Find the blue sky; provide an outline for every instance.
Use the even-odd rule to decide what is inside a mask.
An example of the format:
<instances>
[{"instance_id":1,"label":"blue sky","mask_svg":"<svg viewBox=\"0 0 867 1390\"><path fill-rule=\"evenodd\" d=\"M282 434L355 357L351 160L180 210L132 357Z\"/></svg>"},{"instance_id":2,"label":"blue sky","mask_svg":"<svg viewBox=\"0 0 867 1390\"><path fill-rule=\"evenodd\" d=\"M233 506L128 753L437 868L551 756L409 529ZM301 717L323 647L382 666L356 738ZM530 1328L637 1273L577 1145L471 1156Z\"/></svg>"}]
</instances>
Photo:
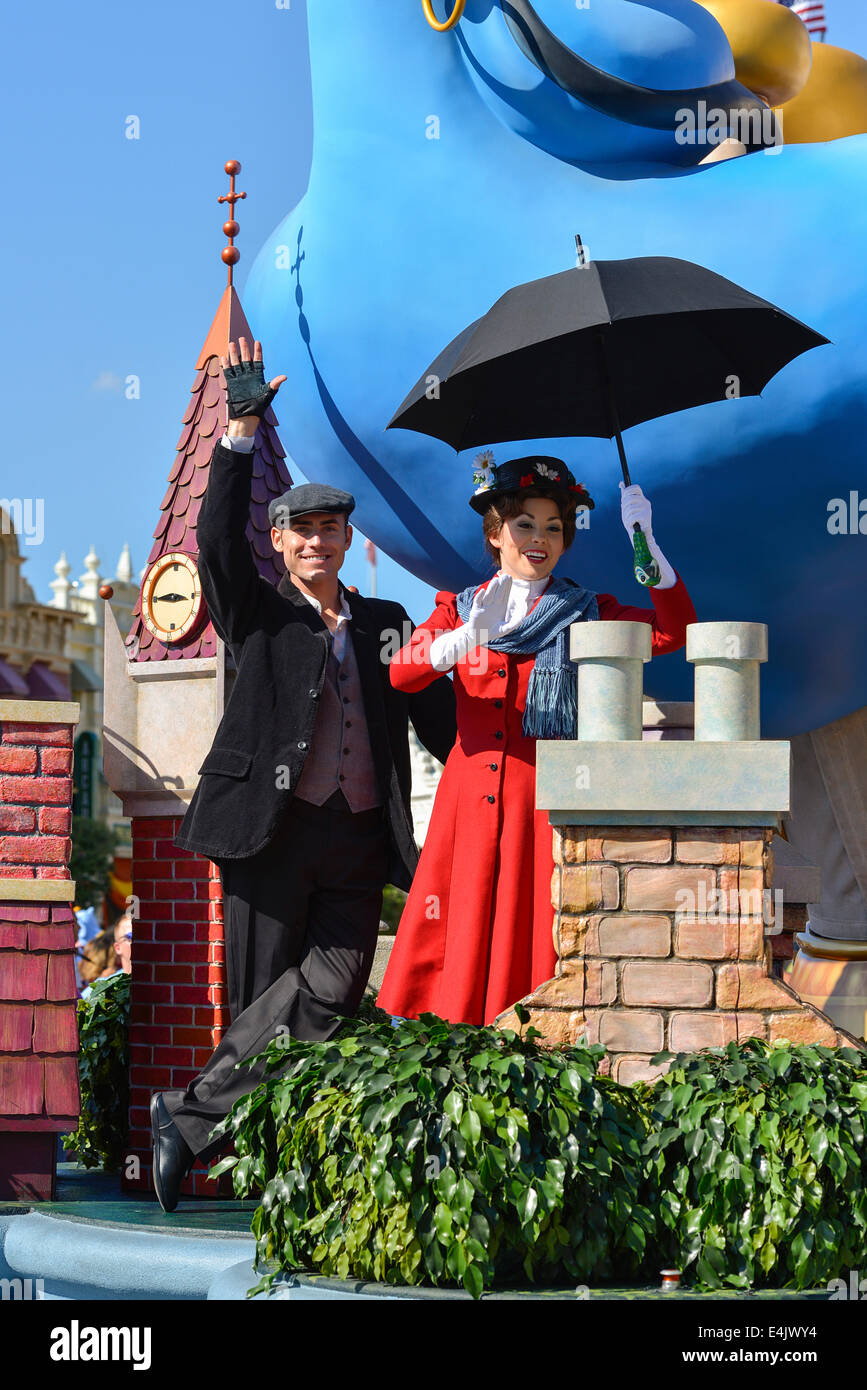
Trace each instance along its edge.
<instances>
[{"instance_id":1,"label":"blue sky","mask_svg":"<svg viewBox=\"0 0 867 1390\"><path fill-rule=\"evenodd\" d=\"M229 187L222 167L228 157L242 160L240 261L235 278L243 301L244 279L262 242L303 193L309 168L311 134L305 0L209 0L206 6L178 0L128 6L113 0L83 0L79 5L17 6L6 18L3 92L5 214L2 229L6 329L2 349L6 450L0 483L2 497L44 498L44 540L22 547L25 574L42 602L50 601L54 562L65 549L76 579L91 543L101 558L101 574L111 575L124 542L130 543L136 575L146 561L194 374L195 362L224 286L222 210L215 199ZM867 54L867 0L826 0L830 42ZM433 591L381 556L378 593L401 599L417 622L431 611ZM367 569L359 536L341 576L368 592ZM132 374L140 379L140 399L127 400L121 385ZM139 139L125 137L130 116L140 121Z\"/></svg>"}]
</instances>

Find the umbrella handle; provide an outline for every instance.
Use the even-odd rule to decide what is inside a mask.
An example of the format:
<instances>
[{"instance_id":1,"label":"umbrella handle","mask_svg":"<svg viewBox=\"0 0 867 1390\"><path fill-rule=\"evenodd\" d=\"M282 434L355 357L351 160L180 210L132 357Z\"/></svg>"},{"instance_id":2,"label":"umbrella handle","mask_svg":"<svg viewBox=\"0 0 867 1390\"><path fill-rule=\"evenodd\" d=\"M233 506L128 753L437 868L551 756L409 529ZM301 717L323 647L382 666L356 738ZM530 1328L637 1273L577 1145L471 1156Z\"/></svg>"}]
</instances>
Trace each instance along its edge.
<instances>
[{"instance_id":1,"label":"umbrella handle","mask_svg":"<svg viewBox=\"0 0 867 1390\"><path fill-rule=\"evenodd\" d=\"M621 432L616 400L614 392L608 359L607 348L604 335L600 325L597 329L600 351L600 360L609 403L610 419L621 465L625 486L631 486L631 480ZM647 587L653 587L659 584L661 577L659 566L649 549L645 535L637 522L633 525L634 573L637 582Z\"/></svg>"},{"instance_id":2,"label":"umbrella handle","mask_svg":"<svg viewBox=\"0 0 867 1390\"><path fill-rule=\"evenodd\" d=\"M653 587L659 584L661 576L658 563L650 552L645 536L637 521L634 525L633 543L634 549L634 574L637 582L648 587Z\"/></svg>"}]
</instances>

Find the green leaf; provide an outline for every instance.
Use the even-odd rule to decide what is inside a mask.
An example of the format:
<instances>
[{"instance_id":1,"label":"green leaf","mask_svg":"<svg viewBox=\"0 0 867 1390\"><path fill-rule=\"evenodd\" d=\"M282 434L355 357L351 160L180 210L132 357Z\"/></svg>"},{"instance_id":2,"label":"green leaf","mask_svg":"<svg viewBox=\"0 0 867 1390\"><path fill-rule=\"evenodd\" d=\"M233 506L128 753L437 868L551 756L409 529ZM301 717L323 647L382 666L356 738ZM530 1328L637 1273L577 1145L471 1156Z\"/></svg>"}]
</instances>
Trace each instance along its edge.
<instances>
[{"instance_id":1,"label":"green leaf","mask_svg":"<svg viewBox=\"0 0 867 1390\"><path fill-rule=\"evenodd\" d=\"M708 1115L705 1120L705 1126L708 1132L716 1143L721 1145L725 1142L726 1130L725 1124L721 1116L717 1115Z\"/></svg>"},{"instance_id":2,"label":"green leaf","mask_svg":"<svg viewBox=\"0 0 867 1390\"><path fill-rule=\"evenodd\" d=\"M517 1122L513 1116L510 1114L503 1117L497 1127L497 1134L512 1144L517 1142L519 1132Z\"/></svg>"},{"instance_id":3,"label":"green leaf","mask_svg":"<svg viewBox=\"0 0 867 1390\"><path fill-rule=\"evenodd\" d=\"M433 1184L435 1192L446 1204L450 1204L458 1185L458 1178L454 1169L447 1165L438 1175Z\"/></svg>"},{"instance_id":4,"label":"green leaf","mask_svg":"<svg viewBox=\"0 0 867 1390\"><path fill-rule=\"evenodd\" d=\"M444 1237L450 1235L452 1228L452 1216L449 1208L441 1202L436 1207L434 1218L434 1223L436 1228L440 1235Z\"/></svg>"},{"instance_id":5,"label":"green leaf","mask_svg":"<svg viewBox=\"0 0 867 1390\"><path fill-rule=\"evenodd\" d=\"M835 1249L842 1232L837 1229L828 1220L822 1220L817 1223L815 1234L817 1243L827 1250L831 1250Z\"/></svg>"},{"instance_id":6,"label":"green leaf","mask_svg":"<svg viewBox=\"0 0 867 1390\"><path fill-rule=\"evenodd\" d=\"M481 1136L482 1128L479 1116L475 1109L466 1109L462 1117L459 1128L461 1133L469 1144L476 1144Z\"/></svg>"},{"instance_id":7,"label":"green leaf","mask_svg":"<svg viewBox=\"0 0 867 1390\"><path fill-rule=\"evenodd\" d=\"M373 1191L377 1201L382 1206L386 1206L394 1198L396 1191L395 1183L390 1171L386 1168L373 1183Z\"/></svg>"},{"instance_id":8,"label":"green leaf","mask_svg":"<svg viewBox=\"0 0 867 1390\"><path fill-rule=\"evenodd\" d=\"M790 1085L788 1089L788 1098L791 1106L798 1114L803 1115L808 1111L812 1097L811 1090L804 1083L797 1082Z\"/></svg>"},{"instance_id":9,"label":"green leaf","mask_svg":"<svg viewBox=\"0 0 867 1390\"><path fill-rule=\"evenodd\" d=\"M470 1099L470 1103L473 1109L479 1116L483 1124L490 1126L495 1124L496 1116L496 1112L493 1103L486 1096L478 1095L473 1095Z\"/></svg>"},{"instance_id":10,"label":"green leaf","mask_svg":"<svg viewBox=\"0 0 867 1390\"><path fill-rule=\"evenodd\" d=\"M377 1101L366 1108L362 1117L362 1127L370 1132L379 1126L383 1113L383 1102Z\"/></svg>"},{"instance_id":11,"label":"green leaf","mask_svg":"<svg viewBox=\"0 0 867 1390\"><path fill-rule=\"evenodd\" d=\"M223 1158L214 1165L208 1169L208 1178L212 1180L233 1169L239 1161L236 1156L232 1155Z\"/></svg>"},{"instance_id":12,"label":"green leaf","mask_svg":"<svg viewBox=\"0 0 867 1390\"><path fill-rule=\"evenodd\" d=\"M443 1111L455 1125L459 1125L463 1114L463 1100L460 1094L457 1090L452 1090L448 1092L443 1101Z\"/></svg>"},{"instance_id":13,"label":"green leaf","mask_svg":"<svg viewBox=\"0 0 867 1390\"><path fill-rule=\"evenodd\" d=\"M803 1268L811 1253L813 1246L813 1236L810 1231L804 1230L797 1233L792 1242L791 1248L795 1263L796 1272Z\"/></svg>"},{"instance_id":14,"label":"green leaf","mask_svg":"<svg viewBox=\"0 0 867 1390\"><path fill-rule=\"evenodd\" d=\"M535 1188L531 1186L524 1191L518 1203L518 1214L522 1225L526 1225L533 1217L538 1207L538 1194Z\"/></svg>"},{"instance_id":15,"label":"green leaf","mask_svg":"<svg viewBox=\"0 0 867 1390\"><path fill-rule=\"evenodd\" d=\"M828 1135L824 1128L817 1127L810 1134L808 1140L808 1146L811 1154L817 1164L821 1164L829 1147Z\"/></svg>"}]
</instances>

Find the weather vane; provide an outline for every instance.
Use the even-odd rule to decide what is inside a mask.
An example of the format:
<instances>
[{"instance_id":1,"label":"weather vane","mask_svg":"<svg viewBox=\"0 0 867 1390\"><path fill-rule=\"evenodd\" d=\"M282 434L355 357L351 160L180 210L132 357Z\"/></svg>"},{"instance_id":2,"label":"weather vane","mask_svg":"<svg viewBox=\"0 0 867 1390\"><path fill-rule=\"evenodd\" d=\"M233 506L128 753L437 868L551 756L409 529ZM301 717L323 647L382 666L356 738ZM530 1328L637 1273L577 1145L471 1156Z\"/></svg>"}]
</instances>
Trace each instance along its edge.
<instances>
[{"instance_id":1,"label":"weather vane","mask_svg":"<svg viewBox=\"0 0 867 1390\"><path fill-rule=\"evenodd\" d=\"M234 245L234 237L238 235L240 228L238 223L234 216L234 205L240 199L246 199L246 192L235 192L235 176L240 173L242 167L239 161L230 159L224 166L225 171L230 177L230 192L218 197L218 202L230 204L232 214L231 219L224 222L222 230L229 239L229 245L222 250L221 257L228 268L227 286L231 287L233 283L233 267L240 258L240 253Z\"/></svg>"}]
</instances>

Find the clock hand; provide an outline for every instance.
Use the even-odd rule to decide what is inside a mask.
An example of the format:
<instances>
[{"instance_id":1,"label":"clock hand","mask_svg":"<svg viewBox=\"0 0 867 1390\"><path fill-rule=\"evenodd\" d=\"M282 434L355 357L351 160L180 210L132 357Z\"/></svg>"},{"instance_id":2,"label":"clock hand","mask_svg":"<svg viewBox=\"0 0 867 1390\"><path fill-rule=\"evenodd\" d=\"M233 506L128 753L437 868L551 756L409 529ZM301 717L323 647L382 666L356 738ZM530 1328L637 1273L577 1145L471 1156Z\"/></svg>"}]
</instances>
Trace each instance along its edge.
<instances>
[{"instance_id":1,"label":"clock hand","mask_svg":"<svg viewBox=\"0 0 867 1390\"><path fill-rule=\"evenodd\" d=\"M188 601L189 596L175 593L168 593L160 595L158 594L153 596L152 602L173 602Z\"/></svg>"}]
</instances>

